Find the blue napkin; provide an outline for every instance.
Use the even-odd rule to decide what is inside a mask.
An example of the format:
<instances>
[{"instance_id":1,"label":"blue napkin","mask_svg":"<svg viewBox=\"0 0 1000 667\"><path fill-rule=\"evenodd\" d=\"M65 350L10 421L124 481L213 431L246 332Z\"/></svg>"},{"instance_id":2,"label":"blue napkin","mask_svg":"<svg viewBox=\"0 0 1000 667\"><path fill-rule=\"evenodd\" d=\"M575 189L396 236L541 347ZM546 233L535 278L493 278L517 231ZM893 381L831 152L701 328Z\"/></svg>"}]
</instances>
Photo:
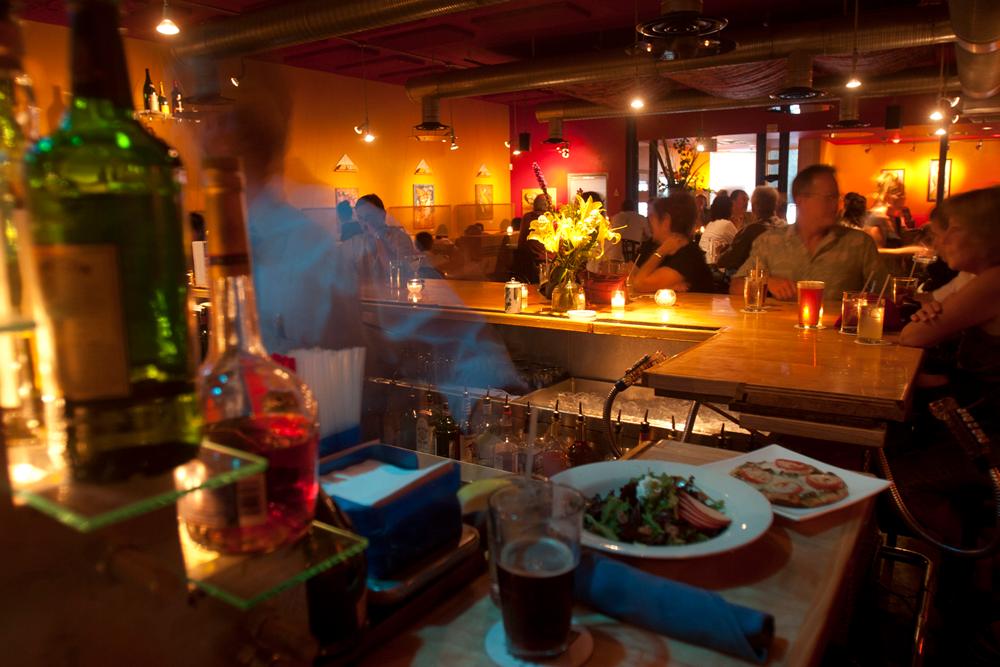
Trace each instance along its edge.
<instances>
[{"instance_id":1,"label":"blue napkin","mask_svg":"<svg viewBox=\"0 0 1000 667\"><path fill-rule=\"evenodd\" d=\"M644 628L690 643L703 646L755 662L765 662L774 634L774 616L756 610L729 603L715 593L653 575L610 558L584 552L575 575L575 592L576 600L605 614Z\"/></svg>"}]
</instances>

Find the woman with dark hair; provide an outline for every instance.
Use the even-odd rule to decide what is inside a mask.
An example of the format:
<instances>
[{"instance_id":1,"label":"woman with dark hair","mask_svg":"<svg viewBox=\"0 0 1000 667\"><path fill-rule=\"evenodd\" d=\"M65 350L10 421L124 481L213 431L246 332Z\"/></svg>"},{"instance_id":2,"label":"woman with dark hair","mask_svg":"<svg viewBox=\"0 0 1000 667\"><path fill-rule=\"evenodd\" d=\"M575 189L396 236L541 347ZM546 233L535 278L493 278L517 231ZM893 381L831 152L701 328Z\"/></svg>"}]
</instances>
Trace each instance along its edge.
<instances>
[{"instance_id":1,"label":"woman with dark hair","mask_svg":"<svg viewBox=\"0 0 1000 667\"><path fill-rule=\"evenodd\" d=\"M848 192L844 197L844 206L840 222L841 225L857 229L863 228L867 212L867 199L862 195L855 192Z\"/></svg>"},{"instance_id":2,"label":"woman with dark hair","mask_svg":"<svg viewBox=\"0 0 1000 667\"><path fill-rule=\"evenodd\" d=\"M697 207L693 196L685 191L651 201L648 212L653 236L652 242L646 245L646 251L641 253L630 281L633 288L641 292L654 292L659 289L667 288L679 291L712 292L714 287L712 275L705 261L704 253L690 241L697 216Z\"/></svg>"},{"instance_id":3,"label":"woman with dark hair","mask_svg":"<svg viewBox=\"0 0 1000 667\"><path fill-rule=\"evenodd\" d=\"M709 209L708 222L704 229L699 242L699 247L705 252L708 263L714 264L719 256L732 242L738 231L737 226L732 222L733 202L729 195L721 194L715 197Z\"/></svg>"}]
</instances>

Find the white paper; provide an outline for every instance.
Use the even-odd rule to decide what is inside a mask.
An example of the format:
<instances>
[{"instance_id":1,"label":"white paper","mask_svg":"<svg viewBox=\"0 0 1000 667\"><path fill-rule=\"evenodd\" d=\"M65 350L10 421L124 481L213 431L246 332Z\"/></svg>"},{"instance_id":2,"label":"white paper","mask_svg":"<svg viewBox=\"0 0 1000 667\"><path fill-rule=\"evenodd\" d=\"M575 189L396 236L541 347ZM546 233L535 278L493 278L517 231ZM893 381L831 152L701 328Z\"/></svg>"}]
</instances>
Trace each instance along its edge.
<instances>
[{"instance_id":1,"label":"white paper","mask_svg":"<svg viewBox=\"0 0 1000 667\"><path fill-rule=\"evenodd\" d=\"M361 505L370 506L412 484L416 484L430 473L448 462L442 462L426 468L414 469L406 469L376 460L369 459L358 464L322 475L320 480L323 488L328 495L342 498Z\"/></svg>"}]
</instances>

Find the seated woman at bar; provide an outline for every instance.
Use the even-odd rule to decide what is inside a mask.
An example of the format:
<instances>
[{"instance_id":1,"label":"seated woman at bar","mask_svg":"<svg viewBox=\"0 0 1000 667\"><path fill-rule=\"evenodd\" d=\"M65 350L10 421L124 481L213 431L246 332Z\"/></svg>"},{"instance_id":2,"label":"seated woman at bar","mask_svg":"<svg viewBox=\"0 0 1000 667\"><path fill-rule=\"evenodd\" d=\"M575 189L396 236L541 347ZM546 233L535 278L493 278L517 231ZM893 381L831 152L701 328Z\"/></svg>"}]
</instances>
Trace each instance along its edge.
<instances>
[{"instance_id":1,"label":"seated woman at bar","mask_svg":"<svg viewBox=\"0 0 1000 667\"><path fill-rule=\"evenodd\" d=\"M732 222L733 204L728 195L718 195L711 204L708 214L708 221L701 236L699 246L706 254L709 262L713 263L717 256L731 244L738 231L737 226Z\"/></svg>"},{"instance_id":2,"label":"seated woman at bar","mask_svg":"<svg viewBox=\"0 0 1000 667\"><path fill-rule=\"evenodd\" d=\"M740 228L733 239L731 245L718 257L717 268L731 272L740 268L749 256L754 240L769 229L785 226L785 221L777 216L777 210L779 199L779 193L775 188L768 186L758 186L753 192L751 199L751 222Z\"/></svg>"},{"instance_id":3,"label":"seated woman at bar","mask_svg":"<svg viewBox=\"0 0 1000 667\"><path fill-rule=\"evenodd\" d=\"M677 291L713 292L713 278L705 260L704 253L690 240L697 216L696 204L693 196L686 191L664 198L659 198L650 203L649 216L653 237L640 255L630 280L633 288L640 292L652 292L665 288Z\"/></svg>"},{"instance_id":4,"label":"seated woman at bar","mask_svg":"<svg viewBox=\"0 0 1000 667\"><path fill-rule=\"evenodd\" d=\"M1000 386L1000 226L995 219L1000 206L1000 187L990 187L957 195L944 202L939 213L946 224L939 242L943 257L952 270L973 274L973 278L940 302L927 302L900 334L900 342L904 345L928 348L953 339L959 339L956 367L952 374L952 386L959 397L971 400L985 399L995 407L1000 404L997 390ZM996 411L986 412L995 419Z\"/></svg>"}]
</instances>

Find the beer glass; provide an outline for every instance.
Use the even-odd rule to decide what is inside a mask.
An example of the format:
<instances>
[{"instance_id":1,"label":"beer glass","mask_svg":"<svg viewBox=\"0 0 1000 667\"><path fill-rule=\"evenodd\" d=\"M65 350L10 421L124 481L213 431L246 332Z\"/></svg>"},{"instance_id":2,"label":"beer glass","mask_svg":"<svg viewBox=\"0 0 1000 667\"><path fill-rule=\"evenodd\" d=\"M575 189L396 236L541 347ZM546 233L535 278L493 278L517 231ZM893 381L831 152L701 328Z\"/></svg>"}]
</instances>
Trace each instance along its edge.
<instances>
[{"instance_id":1,"label":"beer glass","mask_svg":"<svg viewBox=\"0 0 1000 667\"><path fill-rule=\"evenodd\" d=\"M401 291L404 283L403 272L404 261L397 259L391 259L388 261L389 275L389 286L392 291Z\"/></svg>"},{"instance_id":2,"label":"beer glass","mask_svg":"<svg viewBox=\"0 0 1000 667\"><path fill-rule=\"evenodd\" d=\"M821 327L823 311L823 293L826 284L822 281L797 281L798 301L798 328L809 329L816 329Z\"/></svg>"},{"instance_id":3,"label":"beer glass","mask_svg":"<svg viewBox=\"0 0 1000 667\"><path fill-rule=\"evenodd\" d=\"M859 343L875 345L881 344L882 340L885 300L877 298L872 298L858 304L858 323L857 334Z\"/></svg>"},{"instance_id":4,"label":"beer glass","mask_svg":"<svg viewBox=\"0 0 1000 667\"><path fill-rule=\"evenodd\" d=\"M892 289L893 301L897 307L902 306L906 301L913 300L916 293L917 279L913 277L892 277Z\"/></svg>"},{"instance_id":5,"label":"beer glass","mask_svg":"<svg viewBox=\"0 0 1000 667\"><path fill-rule=\"evenodd\" d=\"M508 650L513 656L526 660L540 660L558 655L565 651L569 643L573 602L573 579L580 555L579 544L585 500L580 493L566 486L531 480L525 480L494 492L489 501L489 542L491 572L495 572Z\"/></svg>"},{"instance_id":6,"label":"beer glass","mask_svg":"<svg viewBox=\"0 0 1000 667\"><path fill-rule=\"evenodd\" d=\"M743 312L752 313L764 312L764 305L767 289L767 274L765 269L761 268L751 268L745 278L744 287L744 296L745 304Z\"/></svg>"}]
</instances>

